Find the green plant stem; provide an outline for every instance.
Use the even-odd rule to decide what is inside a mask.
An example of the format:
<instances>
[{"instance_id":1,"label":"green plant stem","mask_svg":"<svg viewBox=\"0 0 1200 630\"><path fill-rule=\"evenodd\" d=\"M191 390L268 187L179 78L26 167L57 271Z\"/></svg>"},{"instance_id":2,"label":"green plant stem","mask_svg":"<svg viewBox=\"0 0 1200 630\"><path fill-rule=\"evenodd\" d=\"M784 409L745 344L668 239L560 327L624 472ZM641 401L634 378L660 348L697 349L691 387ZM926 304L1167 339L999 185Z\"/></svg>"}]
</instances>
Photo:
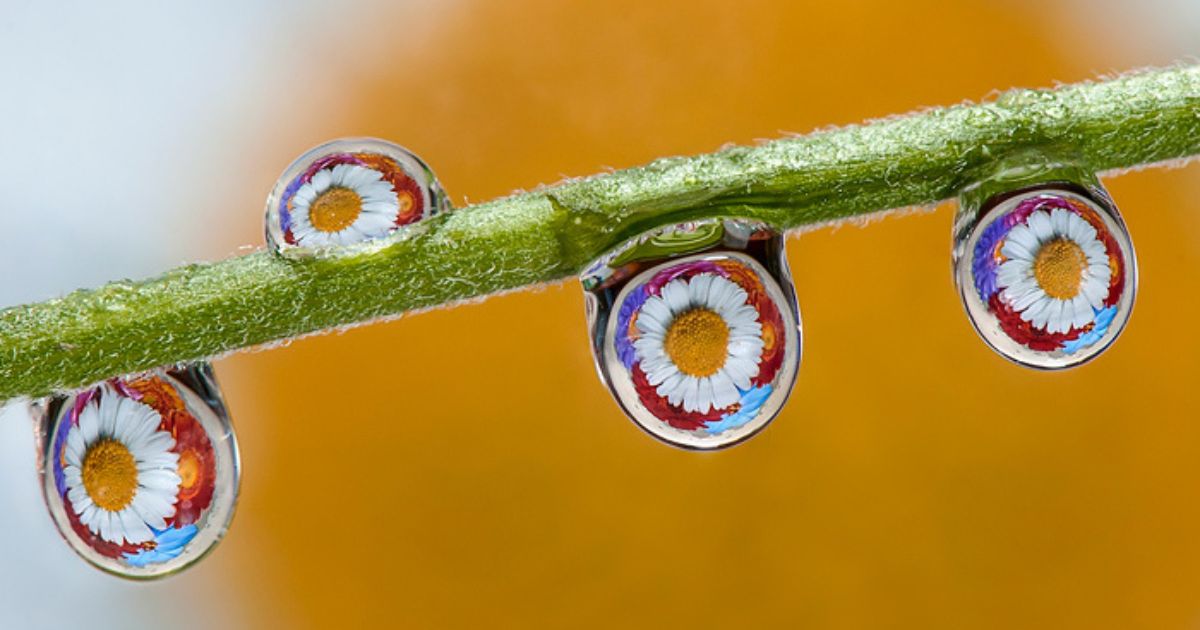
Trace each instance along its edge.
<instances>
[{"instance_id":1,"label":"green plant stem","mask_svg":"<svg viewBox=\"0 0 1200 630\"><path fill-rule=\"evenodd\" d=\"M404 239L383 247L365 247L348 254L293 261L263 251L211 264L185 266L148 281L116 283L37 304L0 311L0 398L41 395L163 365L206 358L246 347L568 277L623 238L667 221L736 215L758 218L787 229L818 225L891 208L929 204L954 196L988 162L1016 150L1048 146L1065 147L1089 168L1104 172L1200 154L1200 65L1140 72L1100 82L1070 85L1051 90L1016 90L988 103L945 108L704 155L659 160L641 167L589 177L457 210L417 226Z\"/></svg>"}]
</instances>

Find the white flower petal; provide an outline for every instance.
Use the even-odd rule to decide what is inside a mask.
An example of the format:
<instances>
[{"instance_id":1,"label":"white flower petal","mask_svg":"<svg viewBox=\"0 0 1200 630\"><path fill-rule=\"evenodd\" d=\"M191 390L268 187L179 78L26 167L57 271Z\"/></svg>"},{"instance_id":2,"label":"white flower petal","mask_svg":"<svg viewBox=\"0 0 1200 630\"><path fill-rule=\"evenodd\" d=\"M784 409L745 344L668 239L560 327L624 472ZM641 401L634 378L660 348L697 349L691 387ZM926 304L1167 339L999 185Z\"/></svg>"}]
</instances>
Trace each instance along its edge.
<instances>
[{"instance_id":1,"label":"white flower petal","mask_svg":"<svg viewBox=\"0 0 1200 630\"><path fill-rule=\"evenodd\" d=\"M383 181L376 181L355 188L354 191L363 201L386 201L395 205L398 207L398 196L392 187L390 183Z\"/></svg>"},{"instance_id":2,"label":"white flower petal","mask_svg":"<svg viewBox=\"0 0 1200 630\"><path fill-rule=\"evenodd\" d=\"M82 485L82 479L81 468L71 464L68 464L64 469L64 477L68 486Z\"/></svg>"},{"instance_id":3,"label":"white flower petal","mask_svg":"<svg viewBox=\"0 0 1200 630\"><path fill-rule=\"evenodd\" d=\"M651 333L656 333L659 335L665 335L666 331L666 327L661 321L654 317L644 316L640 312L635 321L635 326L642 334Z\"/></svg>"},{"instance_id":4,"label":"white flower petal","mask_svg":"<svg viewBox=\"0 0 1200 630\"><path fill-rule=\"evenodd\" d=\"M663 383L676 374L682 374L672 363L668 362L651 372L646 373L647 381L652 385L658 385Z\"/></svg>"},{"instance_id":5,"label":"white flower petal","mask_svg":"<svg viewBox=\"0 0 1200 630\"><path fill-rule=\"evenodd\" d=\"M664 334L656 332L643 332L641 336L633 341L633 345L639 358L645 363L657 359L666 357L664 342Z\"/></svg>"},{"instance_id":6,"label":"white flower petal","mask_svg":"<svg viewBox=\"0 0 1200 630\"><path fill-rule=\"evenodd\" d=\"M302 185L292 197L293 209L298 209L302 207L306 210L311 203L316 197L318 193L313 185L309 182Z\"/></svg>"},{"instance_id":7,"label":"white flower petal","mask_svg":"<svg viewBox=\"0 0 1200 630\"><path fill-rule=\"evenodd\" d=\"M1091 306L1087 297L1082 293L1075 297L1072 304L1075 315L1071 325L1075 328L1081 328L1094 320L1095 313Z\"/></svg>"},{"instance_id":8,"label":"white flower petal","mask_svg":"<svg viewBox=\"0 0 1200 630\"><path fill-rule=\"evenodd\" d=\"M1031 229L1024 225L1015 225L1009 232L1005 239L1005 244L1012 243L1019 245L1023 251L1029 253L1028 260L1032 261L1033 257L1032 255L1037 249L1039 245L1038 239Z\"/></svg>"},{"instance_id":9,"label":"white flower petal","mask_svg":"<svg viewBox=\"0 0 1200 630\"><path fill-rule=\"evenodd\" d=\"M86 452L86 446L82 432L78 426L74 426L69 429L66 441L65 456L67 463L78 467L82 466L82 461L83 457Z\"/></svg>"},{"instance_id":10,"label":"white flower petal","mask_svg":"<svg viewBox=\"0 0 1200 630\"><path fill-rule=\"evenodd\" d=\"M152 540L154 536L149 527L133 509L127 508L118 513L123 538L131 544L137 544Z\"/></svg>"},{"instance_id":11,"label":"white flower petal","mask_svg":"<svg viewBox=\"0 0 1200 630\"><path fill-rule=\"evenodd\" d=\"M1004 289L1001 296L1017 311L1023 311L1039 299L1046 296L1045 292L1040 287L1033 278L1029 278Z\"/></svg>"},{"instance_id":12,"label":"white flower petal","mask_svg":"<svg viewBox=\"0 0 1200 630\"><path fill-rule=\"evenodd\" d=\"M96 507L90 518L90 522L88 525L89 530L95 534L101 536L103 539L103 534L102 534L109 511Z\"/></svg>"},{"instance_id":13,"label":"white flower petal","mask_svg":"<svg viewBox=\"0 0 1200 630\"><path fill-rule=\"evenodd\" d=\"M762 338L762 325L756 322L749 324L740 324L729 329L730 340L748 338Z\"/></svg>"},{"instance_id":14,"label":"white flower petal","mask_svg":"<svg viewBox=\"0 0 1200 630\"><path fill-rule=\"evenodd\" d=\"M1074 324L1077 314L1075 308L1075 301L1073 297L1072 299L1060 300L1062 304L1062 313L1060 322L1061 332L1068 332Z\"/></svg>"},{"instance_id":15,"label":"white flower petal","mask_svg":"<svg viewBox=\"0 0 1200 630\"><path fill-rule=\"evenodd\" d=\"M142 472L138 474L138 482L140 487L167 491L172 493L176 492L182 480L175 472L167 470L152 470Z\"/></svg>"},{"instance_id":16,"label":"white flower petal","mask_svg":"<svg viewBox=\"0 0 1200 630\"><path fill-rule=\"evenodd\" d=\"M729 376L736 388L743 390L751 388L751 379L757 376L760 370L759 361L740 357L731 356L723 367L723 372Z\"/></svg>"},{"instance_id":17,"label":"white flower petal","mask_svg":"<svg viewBox=\"0 0 1200 630\"><path fill-rule=\"evenodd\" d=\"M162 420L158 413L151 411L135 421L127 422L117 437L124 444L133 451L146 442L157 429Z\"/></svg>"},{"instance_id":18,"label":"white flower petal","mask_svg":"<svg viewBox=\"0 0 1200 630\"><path fill-rule=\"evenodd\" d=\"M158 523L163 522L165 518L175 515L175 494L168 495L162 492L143 488L139 488L136 492L132 503L146 522L157 529L163 529Z\"/></svg>"},{"instance_id":19,"label":"white flower petal","mask_svg":"<svg viewBox=\"0 0 1200 630\"><path fill-rule=\"evenodd\" d=\"M147 515L139 503L135 501L131 504L129 509L133 510L144 523L152 528L161 530L166 527L165 517L153 514Z\"/></svg>"},{"instance_id":20,"label":"white flower petal","mask_svg":"<svg viewBox=\"0 0 1200 630\"><path fill-rule=\"evenodd\" d=\"M1073 213L1061 208L1054 208L1050 213L1051 225L1056 235L1065 236L1068 234L1068 228L1070 224L1070 217L1075 216Z\"/></svg>"},{"instance_id":21,"label":"white flower petal","mask_svg":"<svg viewBox=\"0 0 1200 630\"><path fill-rule=\"evenodd\" d=\"M699 379L688 376L683 384L683 407L685 411L694 412L701 411L697 403L699 386Z\"/></svg>"},{"instance_id":22,"label":"white flower petal","mask_svg":"<svg viewBox=\"0 0 1200 630\"><path fill-rule=\"evenodd\" d=\"M68 497L69 502L76 514L82 513L87 507L93 505L91 498L83 487L76 487L69 490Z\"/></svg>"},{"instance_id":23,"label":"white flower petal","mask_svg":"<svg viewBox=\"0 0 1200 630\"><path fill-rule=\"evenodd\" d=\"M997 276L997 284L1002 287L1006 287L1014 285L1028 278L1032 277L1032 267L1028 261L1017 259L1004 262L998 267Z\"/></svg>"},{"instance_id":24,"label":"white flower petal","mask_svg":"<svg viewBox=\"0 0 1200 630\"><path fill-rule=\"evenodd\" d=\"M341 186L352 189L356 189L370 182L368 179L370 173L375 173L374 169L368 169L358 165L345 164L346 169L342 174L340 181Z\"/></svg>"},{"instance_id":25,"label":"white flower petal","mask_svg":"<svg viewBox=\"0 0 1200 630\"><path fill-rule=\"evenodd\" d=\"M1066 311L1067 305L1063 300L1054 299L1052 303L1047 324L1047 331L1051 333L1060 332L1066 332L1066 327L1068 319Z\"/></svg>"},{"instance_id":26,"label":"white flower petal","mask_svg":"<svg viewBox=\"0 0 1200 630\"><path fill-rule=\"evenodd\" d=\"M145 436L156 430L161 421L161 416L147 405L131 400L134 406L128 406L117 408L120 415L116 420L116 425L113 436L127 446L138 443L143 440Z\"/></svg>"},{"instance_id":27,"label":"white flower petal","mask_svg":"<svg viewBox=\"0 0 1200 630\"><path fill-rule=\"evenodd\" d=\"M692 305L699 306L706 306L711 287L717 277L711 274L706 273L692 277L688 283L689 300Z\"/></svg>"},{"instance_id":28,"label":"white flower petal","mask_svg":"<svg viewBox=\"0 0 1200 630\"><path fill-rule=\"evenodd\" d=\"M328 189L332 183L332 177L331 172L327 169L321 169L315 173L309 182L318 194Z\"/></svg>"},{"instance_id":29,"label":"white flower petal","mask_svg":"<svg viewBox=\"0 0 1200 630\"><path fill-rule=\"evenodd\" d=\"M1111 268L1106 264L1094 265L1089 265L1085 273L1090 277L1097 279L1107 284L1111 277Z\"/></svg>"},{"instance_id":30,"label":"white flower petal","mask_svg":"<svg viewBox=\"0 0 1200 630\"><path fill-rule=\"evenodd\" d=\"M114 521L114 514L108 510L103 510L98 514L97 523L99 527L101 538L107 541L116 543L120 542Z\"/></svg>"},{"instance_id":31,"label":"white flower petal","mask_svg":"<svg viewBox=\"0 0 1200 630\"><path fill-rule=\"evenodd\" d=\"M79 422L78 426L82 434L85 443L89 446L99 438L99 414L95 400L87 404L81 411L78 418Z\"/></svg>"},{"instance_id":32,"label":"white flower petal","mask_svg":"<svg viewBox=\"0 0 1200 630\"><path fill-rule=\"evenodd\" d=\"M95 523L96 517L100 509L93 504L85 508L82 512L78 514L81 523L89 528L90 531L97 532L92 526Z\"/></svg>"},{"instance_id":33,"label":"white flower petal","mask_svg":"<svg viewBox=\"0 0 1200 630\"><path fill-rule=\"evenodd\" d=\"M166 470L175 471L179 460L179 454L171 451L159 452L138 459L137 468L139 472L153 470Z\"/></svg>"},{"instance_id":34,"label":"white flower petal","mask_svg":"<svg viewBox=\"0 0 1200 630\"><path fill-rule=\"evenodd\" d=\"M687 377L680 372L676 371L676 372L663 381L658 387L656 391L660 392L660 395L665 396L679 388Z\"/></svg>"},{"instance_id":35,"label":"white flower petal","mask_svg":"<svg viewBox=\"0 0 1200 630\"><path fill-rule=\"evenodd\" d=\"M1025 310L1020 313L1021 318L1025 321L1029 322L1036 327L1040 327L1044 325L1046 321L1045 315L1053 300L1047 294L1037 300Z\"/></svg>"},{"instance_id":36,"label":"white flower petal","mask_svg":"<svg viewBox=\"0 0 1200 630\"><path fill-rule=\"evenodd\" d=\"M1060 309L1056 300L1052 298L1048 298L1045 307L1035 320L1031 322L1036 328L1047 330L1050 325L1057 318L1057 311Z\"/></svg>"},{"instance_id":37,"label":"white flower petal","mask_svg":"<svg viewBox=\"0 0 1200 630\"><path fill-rule=\"evenodd\" d=\"M728 363L727 366L718 371L711 379L713 390L713 407L719 409L723 409L739 401L740 395L733 379L728 372ZM749 376L746 380L748 386Z\"/></svg>"},{"instance_id":38,"label":"white flower petal","mask_svg":"<svg viewBox=\"0 0 1200 630\"><path fill-rule=\"evenodd\" d=\"M1035 249L1030 249L1026 247L1021 243L1009 238L1004 243L1001 248L1001 253L1010 260L1008 262L1016 261L1029 262L1035 259Z\"/></svg>"},{"instance_id":39,"label":"white flower petal","mask_svg":"<svg viewBox=\"0 0 1200 630\"><path fill-rule=\"evenodd\" d=\"M649 374L655 374L657 378L661 378L660 381L650 383L656 385L663 380L669 378L671 374L679 372L671 361L667 357L663 356L649 360L641 361L640 366L644 374L646 374L649 381ZM670 371L664 375L662 371L670 367Z\"/></svg>"},{"instance_id":40,"label":"white flower petal","mask_svg":"<svg viewBox=\"0 0 1200 630\"><path fill-rule=\"evenodd\" d=\"M166 451L175 446L175 441L170 434L164 431L156 431L148 438L138 445L138 451L137 455L149 456L150 454Z\"/></svg>"},{"instance_id":41,"label":"white flower petal","mask_svg":"<svg viewBox=\"0 0 1200 630\"><path fill-rule=\"evenodd\" d=\"M699 412L706 413L713 407L714 397L713 385L710 377L698 378L697 397L695 403Z\"/></svg>"},{"instance_id":42,"label":"white flower petal","mask_svg":"<svg viewBox=\"0 0 1200 630\"><path fill-rule=\"evenodd\" d=\"M139 437L136 441L132 441L126 444L126 445L136 457L143 458L167 452L175 445L175 441L169 432L159 429L157 422L150 432Z\"/></svg>"},{"instance_id":43,"label":"white flower petal","mask_svg":"<svg viewBox=\"0 0 1200 630\"><path fill-rule=\"evenodd\" d=\"M727 328L731 330L736 327L752 327L757 324L758 312L754 307L744 303L718 313L722 318Z\"/></svg>"},{"instance_id":44,"label":"white flower petal","mask_svg":"<svg viewBox=\"0 0 1200 630\"><path fill-rule=\"evenodd\" d=\"M111 387L106 384L100 388L99 400L97 406L97 433L98 437L111 437L113 433L114 419L118 413L117 407L121 398L115 394Z\"/></svg>"},{"instance_id":45,"label":"white flower petal","mask_svg":"<svg viewBox=\"0 0 1200 630\"><path fill-rule=\"evenodd\" d=\"M759 359L764 345L761 339L748 340L740 339L729 343L728 353L731 357L747 359L757 362Z\"/></svg>"},{"instance_id":46,"label":"white flower petal","mask_svg":"<svg viewBox=\"0 0 1200 630\"><path fill-rule=\"evenodd\" d=\"M364 200L360 209L360 218L356 221L354 225L358 225L363 221L369 218L377 221L381 220L389 224L394 224L399 210L398 204L385 200L376 200L366 201Z\"/></svg>"},{"instance_id":47,"label":"white flower petal","mask_svg":"<svg viewBox=\"0 0 1200 630\"><path fill-rule=\"evenodd\" d=\"M374 225L361 225L355 224L340 233L341 238L347 243L363 242L377 239L385 237L392 232L391 225L386 224L382 226Z\"/></svg>"},{"instance_id":48,"label":"white flower petal","mask_svg":"<svg viewBox=\"0 0 1200 630\"><path fill-rule=\"evenodd\" d=\"M1026 225L1028 225L1038 239L1039 243L1043 243L1053 239L1054 235L1054 231L1048 214L1044 211L1039 210L1030 214L1026 221Z\"/></svg>"},{"instance_id":49,"label":"white flower petal","mask_svg":"<svg viewBox=\"0 0 1200 630\"><path fill-rule=\"evenodd\" d=\"M1081 243L1081 248L1090 263L1097 264L1101 263L1107 265L1108 261L1107 249L1103 243L1094 239L1089 241L1085 241Z\"/></svg>"},{"instance_id":50,"label":"white flower petal","mask_svg":"<svg viewBox=\"0 0 1200 630\"><path fill-rule=\"evenodd\" d=\"M1064 235L1081 244L1096 240L1097 236L1097 230L1085 220L1077 215L1071 213L1070 225Z\"/></svg>"},{"instance_id":51,"label":"white flower petal","mask_svg":"<svg viewBox=\"0 0 1200 630\"><path fill-rule=\"evenodd\" d=\"M105 525L107 535L106 540L116 543L123 542L122 530L119 517L116 512L106 511L102 515L102 521Z\"/></svg>"},{"instance_id":52,"label":"white flower petal","mask_svg":"<svg viewBox=\"0 0 1200 630\"><path fill-rule=\"evenodd\" d=\"M331 177L331 186L339 186L348 187L346 181L353 168L362 168L360 167L356 167L350 164L338 164L329 169Z\"/></svg>"},{"instance_id":53,"label":"white flower petal","mask_svg":"<svg viewBox=\"0 0 1200 630\"><path fill-rule=\"evenodd\" d=\"M661 290L661 296L666 302L672 313L676 315L681 314L689 310L691 305L685 281L677 279L667 283Z\"/></svg>"},{"instance_id":54,"label":"white flower petal","mask_svg":"<svg viewBox=\"0 0 1200 630\"><path fill-rule=\"evenodd\" d=\"M728 296L736 288L735 284L723 278L713 275L703 301L699 303L710 310L715 310L717 306L725 300Z\"/></svg>"},{"instance_id":55,"label":"white flower petal","mask_svg":"<svg viewBox=\"0 0 1200 630\"><path fill-rule=\"evenodd\" d=\"M656 391L659 395L667 398L669 403L673 405L679 405L683 400L687 387L688 380L692 378L680 373L677 378L673 377L669 379L659 386Z\"/></svg>"},{"instance_id":56,"label":"white flower petal","mask_svg":"<svg viewBox=\"0 0 1200 630\"><path fill-rule=\"evenodd\" d=\"M719 313L724 313L746 303L748 299L748 295L743 289L735 286L735 289L728 294L722 301L715 306L713 310Z\"/></svg>"},{"instance_id":57,"label":"white flower petal","mask_svg":"<svg viewBox=\"0 0 1200 630\"><path fill-rule=\"evenodd\" d=\"M1092 307L1099 309L1102 305L1104 300L1108 294L1108 284L1107 280L1103 282L1093 276L1087 275L1081 289L1081 293L1086 297Z\"/></svg>"},{"instance_id":58,"label":"white flower petal","mask_svg":"<svg viewBox=\"0 0 1200 630\"><path fill-rule=\"evenodd\" d=\"M639 321L644 317L651 317L660 322L665 330L673 320L673 315L665 300L658 296L650 296L645 302L639 312Z\"/></svg>"}]
</instances>

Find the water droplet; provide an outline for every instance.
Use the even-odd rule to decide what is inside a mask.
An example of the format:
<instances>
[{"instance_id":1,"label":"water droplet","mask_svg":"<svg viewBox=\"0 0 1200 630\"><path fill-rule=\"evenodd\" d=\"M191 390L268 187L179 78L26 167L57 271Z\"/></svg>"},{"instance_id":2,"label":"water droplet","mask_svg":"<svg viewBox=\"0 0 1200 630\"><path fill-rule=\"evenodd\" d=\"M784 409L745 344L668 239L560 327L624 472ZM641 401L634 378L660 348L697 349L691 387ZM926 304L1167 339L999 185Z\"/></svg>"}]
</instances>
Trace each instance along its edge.
<instances>
[{"instance_id":1,"label":"water droplet","mask_svg":"<svg viewBox=\"0 0 1200 630\"><path fill-rule=\"evenodd\" d=\"M401 228L448 209L448 202L432 170L414 154L399 145L373 138L350 138L336 140L311 149L295 161L285 170L268 198L266 213L266 238L271 250L291 256L303 255L368 241L383 241L398 234Z\"/></svg>"},{"instance_id":2,"label":"water droplet","mask_svg":"<svg viewBox=\"0 0 1200 630\"><path fill-rule=\"evenodd\" d=\"M581 275L594 356L601 376L626 414L640 427L663 442L684 448L708 450L726 447L747 439L770 423L782 408L794 384L801 357L802 333L798 309L784 251L783 235L756 221L730 219L700 221L663 227L641 235L608 252Z\"/></svg>"},{"instance_id":3,"label":"water droplet","mask_svg":"<svg viewBox=\"0 0 1200 630\"><path fill-rule=\"evenodd\" d=\"M953 256L955 280L970 320L985 342L1001 355L1021 365L1054 370L1079 365L1097 356L1116 340L1130 316L1136 292L1136 259L1129 233L1114 204L1093 174L1071 165L1042 164L1035 168L1012 168L971 187L962 194L956 224Z\"/></svg>"},{"instance_id":4,"label":"water droplet","mask_svg":"<svg viewBox=\"0 0 1200 630\"><path fill-rule=\"evenodd\" d=\"M36 427L43 492L53 521L70 546L85 559L104 570L128 578L155 578L182 570L206 555L223 536L233 515L239 484L239 459L234 432L209 364L198 363L109 380L71 395L56 395L36 405Z\"/></svg>"}]
</instances>

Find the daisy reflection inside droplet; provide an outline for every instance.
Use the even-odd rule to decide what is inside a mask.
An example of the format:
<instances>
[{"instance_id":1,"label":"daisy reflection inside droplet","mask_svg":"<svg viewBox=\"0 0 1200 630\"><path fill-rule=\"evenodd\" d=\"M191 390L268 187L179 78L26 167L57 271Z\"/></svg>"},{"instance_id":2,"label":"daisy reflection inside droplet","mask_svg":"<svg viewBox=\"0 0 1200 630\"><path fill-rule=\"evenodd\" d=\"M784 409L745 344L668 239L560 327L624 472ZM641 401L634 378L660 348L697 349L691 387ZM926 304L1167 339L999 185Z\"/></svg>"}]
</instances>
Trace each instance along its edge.
<instances>
[{"instance_id":1,"label":"daisy reflection inside droplet","mask_svg":"<svg viewBox=\"0 0 1200 630\"><path fill-rule=\"evenodd\" d=\"M580 277L586 293L593 350L600 373L622 409L637 425L665 443L692 449L718 449L743 441L768 425L783 407L795 380L801 357L800 320L783 249L783 235L758 222L730 218L663 226L623 243L589 266Z\"/></svg>"},{"instance_id":2,"label":"daisy reflection inside droplet","mask_svg":"<svg viewBox=\"0 0 1200 630\"><path fill-rule=\"evenodd\" d=\"M155 539L152 529L163 530L166 526L166 518L175 516L174 502L182 480L178 472L179 454L171 451L176 442L169 432L159 429L161 418L151 407L131 399L119 397L108 385L103 385L93 404L85 404L78 414L78 423L69 427L65 454L66 466L63 471L71 507L81 524L105 541L113 543L142 543Z\"/></svg>"},{"instance_id":3,"label":"daisy reflection inside droplet","mask_svg":"<svg viewBox=\"0 0 1200 630\"><path fill-rule=\"evenodd\" d=\"M402 207L399 196L390 183L385 181L381 173L357 165L339 164L331 168L320 170L296 192L293 201L291 232L297 243L314 246L326 246L380 238L391 232ZM413 202L411 194L406 192L404 205L411 207Z\"/></svg>"},{"instance_id":4,"label":"daisy reflection inside droplet","mask_svg":"<svg viewBox=\"0 0 1200 630\"><path fill-rule=\"evenodd\" d=\"M740 399L739 389L749 389L751 377L756 376L763 345L757 311L748 304L746 292L731 281L713 274L702 274L687 280L673 280L664 286L660 294L646 299L636 323L640 336L634 343L641 367L651 385L673 405L679 405L686 411L703 413L728 407Z\"/></svg>"},{"instance_id":5,"label":"daisy reflection inside droplet","mask_svg":"<svg viewBox=\"0 0 1200 630\"><path fill-rule=\"evenodd\" d=\"M1104 245L1098 240L1096 230L1080 217L1058 207L1048 212L1041 210L1032 213L1025 224L1015 226L1009 233L1001 252L1008 259L999 267L997 281L1005 297L1020 314L1023 320L1052 333L1066 333L1073 327L1082 327L1092 322L1103 307L1103 302L1108 293L1111 270Z\"/></svg>"},{"instance_id":6,"label":"daisy reflection inside droplet","mask_svg":"<svg viewBox=\"0 0 1200 630\"><path fill-rule=\"evenodd\" d=\"M68 396L57 396L42 404L38 431L47 507L65 539L83 557L102 569L127 577L155 577L181 570L205 555L221 538L232 516L238 490L239 464L233 430L208 365L194 365L111 380Z\"/></svg>"},{"instance_id":7,"label":"daisy reflection inside droplet","mask_svg":"<svg viewBox=\"0 0 1200 630\"><path fill-rule=\"evenodd\" d=\"M318 147L306 153L286 169L268 199L266 217L267 242L278 252L303 253L387 238L401 228L443 211L448 204L432 172L419 158L402 147L382 140L364 138L339 140Z\"/></svg>"},{"instance_id":8,"label":"daisy reflection inside droplet","mask_svg":"<svg viewBox=\"0 0 1200 630\"><path fill-rule=\"evenodd\" d=\"M1129 233L1110 197L1093 175L1073 165L1034 162L1025 167L1011 167L1005 162L996 177L983 179L963 192L956 220L954 256L955 278L964 306L977 332L999 354L1017 363L1035 368L1058 369L1079 365L1099 355L1117 339L1129 318L1136 294L1136 258Z\"/></svg>"}]
</instances>

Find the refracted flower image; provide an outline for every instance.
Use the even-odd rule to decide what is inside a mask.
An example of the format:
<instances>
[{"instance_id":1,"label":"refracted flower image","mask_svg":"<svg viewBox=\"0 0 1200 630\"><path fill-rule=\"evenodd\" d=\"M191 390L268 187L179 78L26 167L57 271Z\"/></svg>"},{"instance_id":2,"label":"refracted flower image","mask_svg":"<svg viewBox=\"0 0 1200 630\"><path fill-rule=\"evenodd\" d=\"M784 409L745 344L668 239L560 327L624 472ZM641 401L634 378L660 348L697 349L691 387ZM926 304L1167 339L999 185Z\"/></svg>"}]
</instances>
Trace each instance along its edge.
<instances>
[{"instance_id":1,"label":"refracted flower image","mask_svg":"<svg viewBox=\"0 0 1200 630\"><path fill-rule=\"evenodd\" d=\"M154 409L136 400L118 395L109 385L102 385L87 401L67 428L65 447L56 467L66 464L61 469L73 516L94 535L109 543L140 544L154 539L152 529L166 529L166 519L175 515L174 503L182 481L179 475L179 454L171 450L177 443L169 432L158 428L163 420Z\"/></svg>"},{"instance_id":2,"label":"refracted flower image","mask_svg":"<svg viewBox=\"0 0 1200 630\"><path fill-rule=\"evenodd\" d=\"M383 239L405 226L443 211L446 207L445 197L432 172L419 158L399 145L376 139L362 138L337 140L317 147L304 154L286 169L268 199L266 217L266 232L269 245L275 250L296 253Z\"/></svg>"},{"instance_id":3,"label":"refracted flower image","mask_svg":"<svg viewBox=\"0 0 1200 630\"><path fill-rule=\"evenodd\" d=\"M70 396L58 396L46 402L38 433L43 449L42 465L46 502L61 533L78 553L101 568L128 577L154 577L179 570L203 556L222 536L232 515L238 487L239 472L236 445L229 420L207 364L196 365L110 380Z\"/></svg>"},{"instance_id":4,"label":"refracted flower image","mask_svg":"<svg viewBox=\"0 0 1200 630\"><path fill-rule=\"evenodd\" d=\"M677 278L661 286L657 295L649 295L650 285L642 288L648 295L636 315L636 340L631 342L628 329L618 331L618 343L632 343L639 364L633 368L640 370L659 395L688 412L706 413L713 409L725 409L739 400L739 390L750 389L751 378L758 376L764 346L760 310L750 304L747 291L719 273L733 265L728 261L712 262L712 269Z\"/></svg>"},{"instance_id":5,"label":"refracted flower image","mask_svg":"<svg viewBox=\"0 0 1200 630\"><path fill-rule=\"evenodd\" d=\"M620 405L639 426L663 441L686 448L711 449L735 444L763 428L777 414L790 392L800 361L800 332L799 317L782 253L782 236L759 224L731 220L669 226L629 242L589 268L581 280L589 293L589 313L598 365Z\"/></svg>"},{"instance_id":6,"label":"refracted flower image","mask_svg":"<svg viewBox=\"0 0 1200 630\"><path fill-rule=\"evenodd\" d=\"M1114 206L1102 192L1040 186L995 200L978 211L981 217L964 248L965 256L958 259L956 274L966 307L982 337L1003 355L1025 365L1050 368L1074 366L1102 352L1119 335L1132 309L1136 280L1135 261L1129 236Z\"/></svg>"}]
</instances>

